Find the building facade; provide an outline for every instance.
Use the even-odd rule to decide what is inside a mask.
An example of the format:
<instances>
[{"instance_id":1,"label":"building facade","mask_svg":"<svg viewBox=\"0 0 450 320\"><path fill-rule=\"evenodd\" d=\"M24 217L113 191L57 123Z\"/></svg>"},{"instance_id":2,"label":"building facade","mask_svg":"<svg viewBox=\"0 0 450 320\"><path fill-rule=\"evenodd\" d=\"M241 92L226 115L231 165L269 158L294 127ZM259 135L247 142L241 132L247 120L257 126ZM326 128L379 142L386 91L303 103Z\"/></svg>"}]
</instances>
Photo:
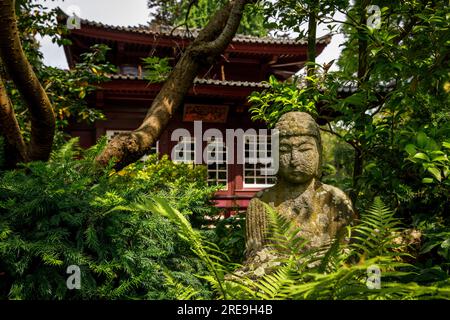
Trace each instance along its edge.
<instances>
[{"instance_id":1,"label":"building facade","mask_svg":"<svg viewBox=\"0 0 450 320\"><path fill-rule=\"evenodd\" d=\"M250 36L236 35L229 47L212 66L201 70L184 101L183 106L179 108L151 151L169 155L173 161L184 162L201 161L195 158L195 148L201 143L201 150L207 150L211 147L213 153L218 152L223 160L208 164L208 183L224 186L216 195L217 206L230 209L238 207L244 209L256 192L273 184L275 178L263 170L268 164L254 163L248 158L251 152L260 148L261 138L253 137L260 134L259 129L265 129L264 124L252 121L247 100L251 92L267 88L264 82L272 75L281 80L289 78L301 69L305 64L307 52L307 42L283 38L259 38ZM89 100L90 107L97 108L105 114L107 120L97 121L93 124L81 123L71 123L68 131L73 136L79 136L81 147L90 147L104 134L110 138L121 132L132 131L140 125L154 98L161 88L161 84L150 83L144 79L145 71L142 65L142 58L151 56L168 57L171 65L175 64L196 34L195 30L188 34L187 31L158 26L116 27L81 19L79 27L71 30L68 36L72 44L64 47L69 67L73 67L80 59L81 54L88 51L92 45L102 43L111 47L108 58L118 69L118 73L110 76L110 81L103 83ZM202 134L209 129L218 129L222 134L224 139L194 139L194 132L200 125L201 120ZM241 129L246 133L243 143L226 141L226 129L237 130ZM317 52L320 53L331 40L330 35L317 40ZM234 162L227 158L226 145L232 145L234 149ZM180 138L173 135L181 129L191 134L191 138ZM238 164L237 157L241 153L243 161ZM247 129L256 129L253 133Z\"/></svg>"}]
</instances>

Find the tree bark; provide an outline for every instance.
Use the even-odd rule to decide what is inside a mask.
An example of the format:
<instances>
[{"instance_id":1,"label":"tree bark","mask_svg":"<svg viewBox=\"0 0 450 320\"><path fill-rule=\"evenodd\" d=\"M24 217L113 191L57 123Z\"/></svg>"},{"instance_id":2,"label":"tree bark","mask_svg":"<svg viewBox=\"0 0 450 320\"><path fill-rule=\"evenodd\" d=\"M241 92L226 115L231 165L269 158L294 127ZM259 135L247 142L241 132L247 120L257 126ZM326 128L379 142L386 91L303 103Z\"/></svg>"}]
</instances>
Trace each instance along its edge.
<instances>
[{"instance_id":1,"label":"tree bark","mask_svg":"<svg viewBox=\"0 0 450 320\"><path fill-rule=\"evenodd\" d=\"M308 30L308 34L307 69L307 77L313 77L315 73L315 65L317 53L316 50L317 26L316 11L316 6L319 5L315 3L309 7ZM312 81L308 80L307 82L309 86L312 85Z\"/></svg>"},{"instance_id":2,"label":"tree bark","mask_svg":"<svg viewBox=\"0 0 450 320\"><path fill-rule=\"evenodd\" d=\"M17 120L10 100L7 94L3 81L0 76L0 135L5 138L5 142L6 168L13 168L19 162L28 162L27 149L21 133L19 125Z\"/></svg>"},{"instance_id":3,"label":"tree bark","mask_svg":"<svg viewBox=\"0 0 450 320\"><path fill-rule=\"evenodd\" d=\"M25 102L30 112L31 124L31 139L29 149L28 157L30 161L37 160L47 161L52 148L55 130L55 117L52 106L45 92L24 53L20 40L15 11L15 0L1 0L0 5L0 57L6 70Z\"/></svg>"},{"instance_id":4,"label":"tree bark","mask_svg":"<svg viewBox=\"0 0 450 320\"><path fill-rule=\"evenodd\" d=\"M368 44L366 30L367 20L366 9L369 4L369 0L360 0L357 2L358 8L359 21L358 38L358 70L357 74L358 82L358 88L362 87L367 80L368 76ZM355 153L353 173L353 188L351 195L351 199L354 204L356 204L359 192L360 186L359 180L363 172L364 159L363 146L362 144L361 149L355 149ZM365 115L366 108L362 108L360 111L360 116L362 120Z\"/></svg>"},{"instance_id":5,"label":"tree bark","mask_svg":"<svg viewBox=\"0 0 450 320\"><path fill-rule=\"evenodd\" d=\"M360 20L360 27L358 33L358 72L357 76L358 76L359 85L361 85L366 79L368 68L368 44L366 30L365 26L367 25L366 7L370 4L369 0L359 0L358 12Z\"/></svg>"},{"instance_id":6,"label":"tree bark","mask_svg":"<svg viewBox=\"0 0 450 320\"><path fill-rule=\"evenodd\" d=\"M112 139L104 150L96 159L101 166L105 166L113 159L116 169L120 169L140 159L151 147L155 143L175 112L180 106L185 96L190 88L202 65L211 64L227 47L237 32L245 5L253 0L236 0L227 4L215 14L207 25L187 49L176 65L151 105L143 122L137 129L130 133L121 134Z\"/></svg>"}]
</instances>

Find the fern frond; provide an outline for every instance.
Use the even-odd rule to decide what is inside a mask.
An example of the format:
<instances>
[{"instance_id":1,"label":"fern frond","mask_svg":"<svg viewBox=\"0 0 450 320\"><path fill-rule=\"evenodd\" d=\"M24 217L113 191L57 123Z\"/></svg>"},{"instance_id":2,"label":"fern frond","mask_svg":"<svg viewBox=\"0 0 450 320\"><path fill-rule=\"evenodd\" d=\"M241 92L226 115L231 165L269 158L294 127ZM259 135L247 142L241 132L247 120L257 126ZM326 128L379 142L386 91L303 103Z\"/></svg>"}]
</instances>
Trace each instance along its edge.
<instances>
[{"instance_id":1,"label":"fern frond","mask_svg":"<svg viewBox=\"0 0 450 320\"><path fill-rule=\"evenodd\" d=\"M220 253L215 246L208 245L199 232L193 229L186 217L177 210L171 207L165 199L158 197L153 197L137 205L134 209L144 210L159 214L166 217L178 227L178 233L180 237L190 244L192 251L203 261L204 261L209 271L213 276L219 290L225 299L227 298L227 294L223 287L223 278L225 271L222 262L223 257L213 254L213 252Z\"/></svg>"},{"instance_id":2,"label":"fern frond","mask_svg":"<svg viewBox=\"0 0 450 320\"><path fill-rule=\"evenodd\" d=\"M66 162L74 159L80 152L79 141L79 137L74 137L76 138L72 138L68 141L60 148L56 150L52 151L51 155L50 156L50 161L55 162Z\"/></svg>"},{"instance_id":3,"label":"fern frond","mask_svg":"<svg viewBox=\"0 0 450 320\"><path fill-rule=\"evenodd\" d=\"M341 243L346 231L344 227L338 231L332 243L329 247L321 260L318 269L319 273L331 272L336 271L340 264L344 261L346 257L342 253L341 247Z\"/></svg>"},{"instance_id":4,"label":"fern frond","mask_svg":"<svg viewBox=\"0 0 450 320\"><path fill-rule=\"evenodd\" d=\"M307 240L298 236L300 230L291 220L275 211L270 205L264 203L268 218L269 218L268 238L271 243L271 247L277 251L289 255L298 255L300 252L305 251L305 248L309 240Z\"/></svg>"},{"instance_id":5,"label":"fern frond","mask_svg":"<svg viewBox=\"0 0 450 320\"><path fill-rule=\"evenodd\" d=\"M163 273L166 280L166 284L173 289L173 291L177 300L190 300L199 296L199 291L196 290L189 285L185 285L179 281L175 280L170 274L167 270Z\"/></svg>"},{"instance_id":6,"label":"fern frond","mask_svg":"<svg viewBox=\"0 0 450 320\"><path fill-rule=\"evenodd\" d=\"M361 223L355 227L353 240L357 240L353 244L353 248L370 257L386 255L392 254L394 250L398 245L394 243L395 233L401 231L399 219L394 216L394 212L384 205L380 198L376 197L372 206L367 211L367 212L361 215Z\"/></svg>"}]
</instances>

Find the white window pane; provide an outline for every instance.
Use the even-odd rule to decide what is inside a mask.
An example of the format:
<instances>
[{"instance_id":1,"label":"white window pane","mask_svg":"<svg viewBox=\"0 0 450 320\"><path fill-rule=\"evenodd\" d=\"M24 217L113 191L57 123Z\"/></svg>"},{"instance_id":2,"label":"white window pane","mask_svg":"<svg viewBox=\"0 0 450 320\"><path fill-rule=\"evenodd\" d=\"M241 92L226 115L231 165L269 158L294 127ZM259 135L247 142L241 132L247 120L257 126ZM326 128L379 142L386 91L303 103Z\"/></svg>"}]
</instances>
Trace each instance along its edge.
<instances>
[{"instance_id":1,"label":"white window pane","mask_svg":"<svg viewBox=\"0 0 450 320\"><path fill-rule=\"evenodd\" d=\"M208 175L208 181L209 185L224 185L227 189L228 174L227 157L225 144L222 139L213 137L211 137L208 141L206 148L206 155Z\"/></svg>"},{"instance_id":2,"label":"white window pane","mask_svg":"<svg viewBox=\"0 0 450 320\"><path fill-rule=\"evenodd\" d=\"M191 138L182 137L177 145L175 145L174 150L174 158L172 159L174 162L183 163L193 163L195 160L195 139Z\"/></svg>"},{"instance_id":3,"label":"white window pane","mask_svg":"<svg viewBox=\"0 0 450 320\"><path fill-rule=\"evenodd\" d=\"M276 179L273 170L269 170L272 162L271 155L272 157L271 144L271 137L262 135L253 135L244 137L244 187L250 188L269 187L275 183Z\"/></svg>"}]
</instances>

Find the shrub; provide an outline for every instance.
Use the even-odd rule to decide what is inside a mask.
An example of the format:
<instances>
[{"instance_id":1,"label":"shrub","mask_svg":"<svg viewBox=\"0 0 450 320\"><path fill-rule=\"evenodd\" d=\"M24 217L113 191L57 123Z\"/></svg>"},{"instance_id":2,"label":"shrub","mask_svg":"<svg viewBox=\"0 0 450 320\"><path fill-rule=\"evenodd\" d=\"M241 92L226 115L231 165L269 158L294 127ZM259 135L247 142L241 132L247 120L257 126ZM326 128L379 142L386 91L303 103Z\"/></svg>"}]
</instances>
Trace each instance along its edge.
<instances>
[{"instance_id":1,"label":"shrub","mask_svg":"<svg viewBox=\"0 0 450 320\"><path fill-rule=\"evenodd\" d=\"M4 143L4 137L0 136L0 172L5 164L5 160Z\"/></svg>"},{"instance_id":2,"label":"shrub","mask_svg":"<svg viewBox=\"0 0 450 320\"><path fill-rule=\"evenodd\" d=\"M220 250L224 253L229 257L231 261L238 263L242 262L244 258L245 244L245 212L240 212L236 214L220 220L215 223L215 231L212 236L215 242L219 246Z\"/></svg>"},{"instance_id":3,"label":"shrub","mask_svg":"<svg viewBox=\"0 0 450 320\"><path fill-rule=\"evenodd\" d=\"M2 173L0 177L0 298L19 299L98 299L141 298L149 299L172 298L176 293L163 283L168 275L180 283L193 287L200 296L207 297L209 292L194 275L203 273L204 265L189 249L189 244L179 237L175 225L166 219L147 210L133 211L122 209L145 195L161 196L185 215L213 214L214 210L209 202L215 188L208 187L201 173L204 169L174 164L166 158L159 160L153 156L145 163L139 163L117 173L110 168L103 170L95 168L93 159L101 148L101 144L85 152L78 148L76 140L72 140L52 155L50 161L29 163L16 170ZM78 265L81 269L81 290L69 290L66 285L67 269L71 265Z\"/></svg>"},{"instance_id":4,"label":"shrub","mask_svg":"<svg viewBox=\"0 0 450 320\"><path fill-rule=\"evenodd\" d=\"M397 241L402 229L399 219L378 198L362 217L360 223L356 226L348 229L353 240L349 243L340 243L345 235L342 231L330 245L308 251L303 250L305 242L297 237L298 231L291 222L267 206L272 236L276 243L270 250L277 259L272 269L264 275L260 275L256 278L248 270L241 268L236 272L231 273L233 266L226 262L226 258L210 244L204 240L198 232L192 229L185 218L177 210L170 207L165 200L156 198L153 203L146 201L143 205L160 214L169 217L177 224L179 233L190 242L196 254L207 263L209 275L202 277L210 282L216 293L216 298L223 299L324 299L328 300L337 299L450 299L450 277L438 266L427 268L421 268L406 261L405 257L411 258L407 244ZM196 297L193 287L187 287L171 282L171 286L176 286L181 298ZM377 271L381 281L379 287L372 271Z\"/></svg>"}]
</instances>

